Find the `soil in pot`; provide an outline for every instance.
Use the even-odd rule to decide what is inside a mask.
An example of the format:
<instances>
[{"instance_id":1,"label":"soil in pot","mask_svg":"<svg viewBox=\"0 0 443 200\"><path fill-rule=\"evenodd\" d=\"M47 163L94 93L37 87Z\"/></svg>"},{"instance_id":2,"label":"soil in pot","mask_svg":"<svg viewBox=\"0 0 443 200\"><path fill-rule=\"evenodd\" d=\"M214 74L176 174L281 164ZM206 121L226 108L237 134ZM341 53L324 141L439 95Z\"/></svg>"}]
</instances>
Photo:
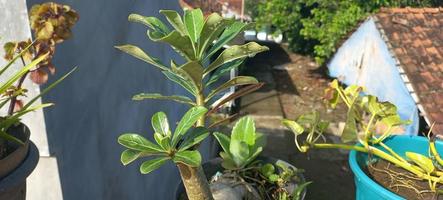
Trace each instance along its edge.
<instances>
[{"instance_id":1,"label":"soil in pot","mask_svg":"<svg viewBox=\"0 0 443 200\"><path fill-rule=\"evenodd\" d=\"M407 199L439 200L443 200L443 195L439 195L435 193L430 190L428 182L417 178L416 179L415 175L384 160L381 159L367 166L366 170L366 174L378 183L384 187L397 194Z\"/></svg>"}]
</instances>

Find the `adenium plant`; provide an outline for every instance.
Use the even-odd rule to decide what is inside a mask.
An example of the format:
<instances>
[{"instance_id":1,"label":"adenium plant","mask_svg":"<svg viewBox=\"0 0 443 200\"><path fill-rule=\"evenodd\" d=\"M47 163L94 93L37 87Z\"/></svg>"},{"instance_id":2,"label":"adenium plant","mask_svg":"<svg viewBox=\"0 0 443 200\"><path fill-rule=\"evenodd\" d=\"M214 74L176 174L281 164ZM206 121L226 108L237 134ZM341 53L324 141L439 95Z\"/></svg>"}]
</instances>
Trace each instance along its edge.
<instances>
[{"instance_id":1,"label":"adenium plant","mask_svg":"<svg viewBox=\"0 0 443 200\"><path fill-rule=\"evenodd\" d=\"M154 127L154 137L159 147L158 151L163 152L160 157L150 161L144 166L150 166L154 163L160 164L169 159L173 160L178 166L189 199L213 199L206 176L201 167L201 157L196 149L201 141L206 137L206 130L202 127L211 127L221 122L219 120L208 126L205 122L209 115L228 102L257 89L263 86L254 77L244 76L238 76L218 85L219 78L240 65L246 58L269 49L254 42L241 45L225 46L232 40L240 34L251 25L231 19L225 19L215 12L205 17L200 9L185 10L183 16L172 10L159 10L169 23L169 27L156 17L148 17L136 14L130 14L129 21L144 24L148 29L147 36L152 41L166 43L181 56L185 62L181 64L177 61L171 60L169 64L165 64L159 59L151 56L138 47L130 44L116 46L116 48L154 66L161 71L166 78L182 87L189 95L185 96L177 95L167 95L156 93L142 93L134 96L132 100L157 99L170 100L194 107L181 119L189 121L178 124L186 124L187 128L182 130L179 125L170 136L165 129ZM153 150L145 145L148 140L139 135L123 135L119 140L120 144L128 147L126 142L146 148L131 150L139 151L140 155L149 155ZM232 87L247 85L234 93L225 97L217 98L220 93ZM123 151L122 160L124 164L129 160L139 158L132 155L135 151ZM198 111L199 115L194 112L193 117L188 116L191 111ZM154 120L164 114L156 114ZM191 126L196 127L187 132ZM147 169L154 169L157 167L147 167ZM141 172L149 172L152 170L144 170ZM215 54L222 50L221 54ZM157 122L153 122L156 127ZM215 56L214 60L210 59Z\"/></svg>"},{"instance_id":2,"label":"adenium plant","mask_svg":"<svg viewBox=\"0 0 443 200\"><path fill-rule=\"evenodd\" d=\"M443 161L440 156L435 147L435 136L428 136L429 140L429 155L424 155L413 152L406 152L404 158L383 142L387 138L393 134L402 130L402 126L411 122L402 120L398 114L396 106L392 103L379 101L375 96L362 93L364 89L363 87L352 85L345 88L339 85L338 81L334 80L326 91L326 97L333 108L338 104L345 104L348 109L345 126L341 135L342 143L325 143L324 134L329 124L327 121L321 120L318 112L309 113L298 117L295 121L291 120L284 120L282 123L295 133L295 143L300 152L306 152L314 148L326 149L331 148L353 150L374 155L408 171L415 176L414 179L424 180L428 182L430 190L440 193L443 192L438 188L443 182ZM307 136L300 140L300 136L304 134Z\"/></svg>"}]
</instances>

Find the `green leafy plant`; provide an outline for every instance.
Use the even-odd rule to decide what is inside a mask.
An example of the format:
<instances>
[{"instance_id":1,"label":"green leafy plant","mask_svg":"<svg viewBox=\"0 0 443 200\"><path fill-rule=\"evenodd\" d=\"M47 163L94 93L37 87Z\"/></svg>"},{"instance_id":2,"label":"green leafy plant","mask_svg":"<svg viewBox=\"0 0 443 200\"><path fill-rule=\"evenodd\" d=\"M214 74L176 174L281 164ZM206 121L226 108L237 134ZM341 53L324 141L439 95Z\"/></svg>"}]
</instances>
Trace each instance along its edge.
<instances>
[{"instance_id":1,"label":"green leafy plant","mask_svg":"<svg viewBox=\"0 0 443 200\"><path fill-rule=\"evenodd\" d=\"M39 5L35 5L31 8L30 15L31 28L36 39L31 42L31 39L23 41L5 43L4 47L5 53L4 58L9 62L0 69L0 76L5 76L12 65L19 59L22 61L23 67L4 79L5 81L0 84L0 109L9 105L8 111L7 115L0 117L0 158L7 156L7 146L6 141L12 141L22 145L24 142L8 133L10 127L19 124L21 117L30 112L53 105L52 103L46 103L39 105L33 105L40 97L48 92L73 72L75 68L45 88L37 95L29 100L26 104L18 98L26 96L27 90L22 85L28 75L33 82L38 84L42 84L46 82L48 78L45 70L49 70L54 75L55 69L51 61L53 57L55 49L55 43L60 43L69 38L71 34L71 29L79 17L69 6L52 3L46 3Z\"/></svg>"},{"instance_id":2,"label":"green leafy plant","mask_svg":"<svg viewBox=\"0 0 443 200\"><path fill-rule=\"evenodd\" d=\"M186 60L182 65L172 59L169 65L165 64L159 59L151 56L138 47L130 44L116 46L116 48L158 68L169 80L179 85L188 92L189 96L173 95L167 95L156 93L142 93L134 96L133 100L157 99L170 100L193 107L197 107L199 111L205 109L205 114L199 115L189 126L206 127L206 120L210 114L215 112L225 103L258 89L262 86L254 77L238 76L219 84L219 78L231 70L239 66L246 58L251 57L258 53L268 50L268 48L253 42L242 45L232 45L223 50L226 45L251 25L230 19L225 19L215 12L205 17L200 9L185 10L183 17L174 10L161 10L160 14L164 15L170 26L166 25L159 19L155 17L147 17L136 14L131 14L128 19L132 22L140 23L148 27L147 37L152 41L166 43ZM187 147L186 152L194 152L184 154L181 159L194 162L178 162L176 153L165 156L156 163L171 159L177 163L189 199L212 199L209 184L201 168L201 159L197 159L195 151L205 134L197 131L204 130L200 128L197 130L188 132L182 131L178 135L174 134L169 140L167 135L160 133L154 135L159 145L173 152L180 152L184 140L199 141ZM218 98L219 94L230 88L243 85L247 85L229 96ZM213 122L207 127L212 127L232 118L228 118ZM127 151L122 154L132 154ZM217 56L215 54L220 51L222 52ZM121 160L125 164L128 160ZM216 58L211 61L211 57Z\"/></svg>"},{"instance_id":3,"label":"green leafy plant","mask_svg":"<svg viewBox=\"0 0 443 200\"><path fill-rule=\"evenodd\" d=\"M380 102L375 96L362 94L363 88L358 86L341 87L335 79L326 91L326 97L333 108L340 103L345 104L348 108L346 123L341 136L342 143L338 144L326 143L323 135L328 125L326 121L321 120L317 112L306 114L299 117L294 121L290 120L284 120L283 124L294 132L296 146L302 152L306 152L311 149L335 148L338 149L353 150L374 155L410 172L420 180L425 180L429 182L429 186L432 191L439 192L438 185L443 183L443 173L441 170L443 165L443 161L435 148L435 137L429 137L430 143L429 156L422 155L412 152L406 152L406 159L399 155L383 142L387 138L395 132L402 131L401 126L409 123L409 121L403 121L397 113L397 108L392 104L388 102ZM300 141L300 135L306 135L303 141ZM376 147L382 147L384 151ZM356 141L358 144L351 144Z\"/></svg>"},{"instance_id":4,"label":"green leafy plant","mask_svg":"<svg viewBox=\"0 0 443 200\"><path fill-rule=\"evenodd\" d=\"M282 31L289 43L290 48L296 52L309 53L313 54L318 63L323 64L336 50L337 46L342 39L355 29L357 24L373 13L377 12L380 7L403 7L407 6L418 7L437 7L443 5L441 1L433 0L418 1L404 0L361 1L357 0L335 1L301 0L264 0L259 3L257 14L255 19L258 28L271 25L276 27L276 31Z\"/></svg>"},{"instance_id":5,"label":"green leafy plant","mask_svg":"<svg viewBox=\"0 0 443 200\"><path fill-rule=\"evenodd\" d=\"M265 144L265 138L263 134L256 132L255 127L255 122L249 117L242 117L235 125L231 133L230 137L222 133L216 132L215 131L214 135L218 141L221 146L223 150L220 155L223 159L222 166L226 169L231 170L242 169L255 160L257 156L261 153Z\"/></svg>"},{"instance_id":6,"label":"green leafy plant","mask_svg":"<svg viewBox=\"0 0 443 200\"><path fill-rule=\"evenodd\" d=\"M290 166L288 166L280 160L276 161L278 162L272 163L267 163L261 166L259 170L261 174L270 186L268 186L272 191L271 195L273 199L284 200L298 200L303 198L303 193L308 185L313 182L305 182L299 178L299 174L300 174L304 171ZM295 188L290 188L289 189L289 184L292 180L298 183ZM288 190L291 189L292 191Z\"/></svg>"}]
</instances>

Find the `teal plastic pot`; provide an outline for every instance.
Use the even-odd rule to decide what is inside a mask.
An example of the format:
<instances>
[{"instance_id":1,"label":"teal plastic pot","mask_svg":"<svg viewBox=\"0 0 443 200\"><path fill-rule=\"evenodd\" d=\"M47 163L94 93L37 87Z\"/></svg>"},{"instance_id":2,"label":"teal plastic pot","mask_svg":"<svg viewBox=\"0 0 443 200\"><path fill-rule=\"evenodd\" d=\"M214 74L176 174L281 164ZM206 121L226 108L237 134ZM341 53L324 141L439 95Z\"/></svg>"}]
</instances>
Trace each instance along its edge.
<instances>
[{"instance_id":1,"label":"teal plastic pot","mask_svg":"<svg viewBox=\"0 0 443 200\"><path fill-rule=\"evenodd\" d=\"M368 162L366 153L351 151L349 157L349 161L350 167L354 174L354 178L356 187L356 199L359 200L403 200L403 198L380 185L366 175L362 168L366 168ZM408 151L418 153L425 155L428 155L428 150L429 146L427 138L418 136L393 136L386 139L384 143L392 149L401 156L405 157L404 153ZM443 154L443 143L437 140L436 147L438 152ZM378 149L384 150L382 147Z\"/></svg>"}]
</instances>

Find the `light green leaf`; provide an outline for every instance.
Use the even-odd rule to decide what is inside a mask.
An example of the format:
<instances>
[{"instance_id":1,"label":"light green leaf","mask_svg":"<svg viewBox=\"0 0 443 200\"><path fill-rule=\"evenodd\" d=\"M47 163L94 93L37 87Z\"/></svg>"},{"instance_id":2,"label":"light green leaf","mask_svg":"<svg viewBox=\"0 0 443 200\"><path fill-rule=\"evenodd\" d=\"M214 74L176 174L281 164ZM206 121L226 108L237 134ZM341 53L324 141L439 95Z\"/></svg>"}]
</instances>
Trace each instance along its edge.
<instances>
[{"instance_id":1,"label":"light green leaf","mask_svg":"<svg viewBox=\"0 0 443 200\"><path fill-rule=\"evenodd\" d=\"M191 10L186 10L184 16L185 25L192 41L195 43L197 42L200 36L204 23L204 19L202 11L199 9L195 9Z\"/></svg>"},{"instance_id":2,"label":"light green leaf","mask_svg":"<svg viewBox=\"0 0 443 200\"><path fill-rule=\"evenodd\" d=\"M171 143L170 145L171 139L170 141L171 137L170 136L166 136L162 135L159 133L154 133L154 138L156 141L165 152L167 152L171 150Z\"/></svg>"},{"instance_id":3,"label":"light green leaf","mask_svg":"<svg viewBox=\"0 0 443 200\"><path fill-rule=\"evenodd\" d=\"M51 103L44 103L46 104L42 104L34 106L26 107L26 110L24 106L20 111L14 113L12 114L14 115L5 117L4 119L0 121L0 127L6 129L20 121L20 117L30 112L48 107L55 105ZM21 144L20 141L19 143Z\"/></svg>"},{"instance_id":4,"label":"light green leaf","mask_svg":"<svg viewBox=\"0 0 443 200\"><path fill-rule=\"evenodd\" d=\"M230 152L234 161L238 167L242 167L246 165L245 161L249 158L249 147L247 143L243 141L237 140L232 139L230 145Z\"/></svg>"},{"instance_id":5,"label":"light green leaf","mask_svg":"<svg viewBox=\"0 0 443 200\"><path fill-rule=\"evenodd\" d=\"M212 43L222 32L226 26L227 25L233 21L229 20L224 20L220 15L216 13L213 13L207 17L203 26L199 42L199 46L198 46L200 51L199 54L199 58L202 59L204 53L207 49Z\"/></svg>"},{"instance_id":6,"label":"light green leaf","mask_svg":"<svg viewBox=\"0 0 443 200\"><path fill-rule=\"evenodd\" d=\"M195 96L197 95L198 88L191 82L190 82L186 80L176 73L169 71L163 71L162 73L170 80L178 84L188 91L190 93Z\"/></svg>"},{"instance_id":7,"label":"light green leaf","mask_svg":"<svg viewBox=\"0 0 443 200\"><path fill-rule=\"evenodd\" d=\"M252 27L253 24L248 24L237 21L230 21L232 22L226 25L229 25L223 32L220 37L219 37L215 43L208 52L206 58L208 58L218 51L225 45L228 43L238 35L243 32L243 31L249 27Z\"/></svg>"},{"instance_id":8,"label":"light green leaf","mask_svg":"<svg viewBox=\"0 0 443 200\"><path fill-rule=\"evenodd\" d=\"M188 33L180 15L175 11L173 10L160 10L160 13L164 15L167 19L168 21L175 29L177 31L183 36L188 35Z\"/></svg>"},{"instance_id":9,"label":"light green leaf","mask_svg":"<svg viewBox=\"0 0 443 200\"><path fill-rule=\"evenodd\" d=\"M27 52L28 52L29 48L34 45L34 44L36 40L33 41L33 42L26 47L17 55L4 66L0 69L0 75L2 75L11 65L15 63L16 60L20 58Z\"/></svg>"},{"instance_id":10,"label":"light green leaf","mask_svg":"<svg viewBox=\"0 0 443 200\"><path fill-rule=\"evenodd\" d=\"M138 158L139 158L142 153L139 151L128 149L124 151L123 151L121 155L121 161L123 165L127 165L129 164Z\"/></svg>"},{"instance_id":11,"label":"light green leaf","mask_svg":"<svg viewBox=\"0 0 443 200\"><path fill-rule=\"evenodd\" d=\"M127 45L116 46L114 47L143 61L153 65L157 67L163 71L169 71L169 68L162 63L161 62L159 59L152 57L145 53L143 50L136 46L127 44Z\"/></svg>"},{"instance_id":12,"label":"light green leaf","mask_svg":"<svg viewBox=\"0 0 443 200\"><path fill-rule=\"evenodd\" d=\"M171 134L169 126L169 123L166 114L163 112L158 112L154 114L151 119L151 124L155 132L160 134L164 136L170 136Z\"/></svg>"},{"instance_id":13,"label":"light green leaf","mask_svg":"<svg viewBox=\"0 0 443 200\"><path fill-rule=\"evenodd\" d=\"M178 152L174 155L173 160L176 163L181 163L192 167L196 167L200 166L201 162L201 156L199 152L197 151L180 151L182 152Z\"/></svg>"},{"instance_id":14,"label":"light green leaf","mask_svg":"<svg viewBox=\"0 0 443 200\"><path fill-rule=\"evenodd\" d=\"M143 174L147 174L157 169L165 163L165 162L171 158L168 157L162 157L158 158L152 159L151 160L143 162L141 166L140 167L140 172Z\"/></svg>"},{"instance_id":15,"label":"light green leaf","mask_svg":"<svg viewBox=\"0 0 443 200\"><path fill-rule=\"evenodd\" d=\"M249 156L247 160L245 161L243 166L241 167L243 167L254 161L260 154L263 150L263 146L262 148L261 146L257 148L256 147L255 152L251 153L253 152L249 152L250 155Z\"/></svg>"},{"instance_id":16,"label":"light green leaf","mask_svg":"<svg viewBox=\"0 0 443 200\"><path fill-rule=\"evenodd\" d=\"M249 76L237 76L232 79L226 82L215 89L208 94L205 101L207 102L215 95L221 92L222 91L229 89L231 87L239 86L241 85L254 84L258 83L257 79L253 77Z\"/></svg>"},{"instance_id":17,"label":"light green leaf","mask_svg":"<svg viewBox=\"0 0 443 200\"><path fill-rule=\"evenodd\" d=\"M189 98L185 96L174 95L170 96L164 96L158 93L139 93L141 94L134 95L132 99L133 100L138 100L153 99L170 100L194 106L196 104Z\"/></svg>"},{"instance_id":18,"label":"light green leaf","mask_svg":"<svg viewBox=\"0 0 443 200\"><path fill-rule=\"evenodd\" d=\"M431 159L421 154L416 153L412 152L406 152L405 154L407 158L414 162L416 164L422 169L426 172L429 173L433 172L435 169L435 168Z\"/></svg>"},{"instance_id":19,"label":"light green leaf","mask_svg":"<svg viewBox=\"0 0 443 200\"><path fill-rule=\"evenodd\" d=\"M182 137L189 129L191 127L207 112L206 108L201 106L197 106L188 110L182 118L175 129L172 141L173 146L175 146L177 143Z\"/></svg>"},{"instance_id":20,"label":"light green leaf","mask_svg":"<svg viewBox=\"0 0 443 200\"><path fill-rule=\"evenodd\" d=\"M206 86L208 86L213 83L215 82L226 73L233 69L235 69L243 63L245 59L240 59L238 60L224 64L217 69L214 73L212 73L209 79L206 83Z\"/></svg>"},{"instance_id":21,"label":"light green leaf","mask_svg":"<svg viewBox=\"0 0 443 200\"><path fill-rule=\"evenodd\" d=\"M242 117L234 126L231 135L231 145L234 140L237 141L242 141L251 146L255 144L256 133L255 132L255 125L254 121L251 117L247 116L246 117Z\"/></svg>"},{"instance_id":22,"label":"light green leaf","mask_svg":"<svg viewBox=\"0 0 443 200\"><path fill-rule=\"evenodd\" d=\"M224 151L225 152L229 153L230 152L229 149L230 141L231 139L226 135L222 133L216 132L213 133L213 134L218 141Z\"/></svg>"},{"instance_id":23,"label":"light green leaf","mask_svg":"<svg viewBox=\"0 0 443 200\"><path fill-rule=\"evenodd\" d=\"M224 64L235 60L253 56L258 53L268 50L269 48L260 45L255 42L249 42L249 43L242 45L234 45L225 50L217 57L215 61L210 64L205 70L205 75L206 75L219 67Z\"/></svg>"},{"instance_id":24,"label":"light green leaf","mask_svg":"<svg viewBox=\"0 0 443 200\"><path fill-rule=\"evenodd\" d=\"M160 33L164 35L167 35L170 31L169 29L162 21L155 17L148 17L137 14L130 14L128 18L129 21L143 24L147 26L153 30Z\"/></svg>"},{"instance_id":25,"label":"light green leaf","mask_svg":"<svg viewBox=\"0 0 443 200\"><path fill-rule=\"evenodd\" d=\"M301 134L305 131L303 127L304 126L302 126L296 122L291 120L285 119L283 119L282 122L282 124L291 130L296 136Z\"/></svg>"},{"instance_id":26,"label":"light green leaf","mask_svg":"<svg viewBox=\"0 0 443 200\"><path fill-rule=\"evenodd\" d=\"M183 151L188 149L198 144L202 141L207 137L209 136L209 131L204 127L197 127L195 128L187 134L182 144L180 145L179 150L179 151Z\"/></svg>"},{"instance_id":27,"label":"light green leaf","mask_svg":"<svg viewBox=\"0 0 443 200\"><path fill-rule=\"evenodd\" d=\"M189 60L195 60L195 53L192 47L192 42L189 37L181 35L179 32L174 30L167 35L156 34L157 32L148 31L148 35L151 40L157 42L164 42L168 44L173 47L174 50Z\"/></svg>"},{"instance_id":28,"label":"light green leaf","mask_svg":"<svg viewBox=\"0 0 443 200\"><path fill-rule=\"evenodd\" d=\"M137 134L131 133L126 133L118 137L118 142L122 145L130 149L145 152L150 152L155 153L155 152L159 153L163 152L162 148L146 139L143 137Z\"/></svg>"},{"instance_id":29,"label":"light green leaf","mask_svg":"<svg viewBox=\"0 0 443 200\"><path fill-rule=\"evenodd\" d=\"M302 195L305 190L309 184L310 185L312 183L310 180L309 182L305 182L297 186L295 190L293 192L291 196L292 196L292 200L300 200L304 197Z\"/></svg>"}]
</instances>

